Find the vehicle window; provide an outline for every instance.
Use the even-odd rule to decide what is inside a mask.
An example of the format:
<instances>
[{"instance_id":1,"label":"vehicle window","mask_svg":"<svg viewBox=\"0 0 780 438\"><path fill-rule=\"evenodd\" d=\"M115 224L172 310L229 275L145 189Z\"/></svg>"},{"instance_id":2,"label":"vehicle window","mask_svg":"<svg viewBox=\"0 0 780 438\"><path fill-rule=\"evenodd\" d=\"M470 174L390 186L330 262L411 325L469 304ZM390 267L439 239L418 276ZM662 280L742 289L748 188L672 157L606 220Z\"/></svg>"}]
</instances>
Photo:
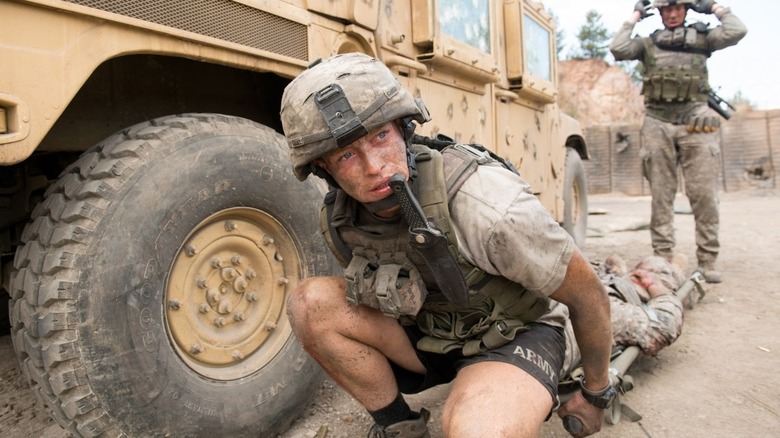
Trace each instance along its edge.
<instances>
[{"instance_id":1,"label":"vehicle window","mask_svg":"<svg viewBox=\"0 0 780 438\"><path fill-rule=\"evenodd\" d=\"M491 53L490 42L489 0L440 0L440 10L439 17L440 27L443 33L451 37L478 49L484 53Z\"/></svg>"},{"instance_id":2,"label":"vehicle window","mask_svg":"<svg viewBox=\"0 0 780 438\"><path fill-rule=\"evenodd\" d=\"M524 51L526 55L526 71L531 74L542 78L551 82L551 67L550 32L529 16L524 14Z\"/></svg>"}]
</instances>

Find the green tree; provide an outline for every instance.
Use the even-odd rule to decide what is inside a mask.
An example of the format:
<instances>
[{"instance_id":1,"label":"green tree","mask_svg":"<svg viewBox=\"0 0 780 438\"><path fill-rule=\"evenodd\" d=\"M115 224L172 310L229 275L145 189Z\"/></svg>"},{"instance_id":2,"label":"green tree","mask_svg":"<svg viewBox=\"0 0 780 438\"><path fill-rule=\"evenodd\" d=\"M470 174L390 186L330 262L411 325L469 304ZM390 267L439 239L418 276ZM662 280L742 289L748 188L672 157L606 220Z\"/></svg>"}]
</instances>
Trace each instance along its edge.
<instances>
[{"instance_id":1,"label":"green tree","mask_svg":"<svg viewBox=\"0 0 780 438\"><path fill-rule=\"evenodd\" d=\"M596 10L591 10L587 12L585 24L579 30L577 37L579 41L580 48L578 52L574 54L574 59L599 59L604 60L609 53L608 48L609 42L613 35L607 30L602 21L603 17Z\"/></svg>"},{"instance_id":2,"label":"green tree","mask_svg":"<svg viewBox=\"0 0 780 438\"><path fill-rule=\"evenodd\" d=\"M547 12L552 18L555 30L556 48L556 52L558 59L561 59L562 52L565 47L565 32L560 26L559 20L557 15L553 13L551 9L548 9Z\"/></svg>"},{"instance_id":3,"label":"green tree","mask_svg":"<svg viewBox=\"0 0 780 438\"><path fill-rule=\"evenodd\" d=\"M641 84L643 79L644 66L641 62L634 60L628 61L620 61L616 62L616 65L629 75L633 81Z\"/></svg>"}]
</instances>

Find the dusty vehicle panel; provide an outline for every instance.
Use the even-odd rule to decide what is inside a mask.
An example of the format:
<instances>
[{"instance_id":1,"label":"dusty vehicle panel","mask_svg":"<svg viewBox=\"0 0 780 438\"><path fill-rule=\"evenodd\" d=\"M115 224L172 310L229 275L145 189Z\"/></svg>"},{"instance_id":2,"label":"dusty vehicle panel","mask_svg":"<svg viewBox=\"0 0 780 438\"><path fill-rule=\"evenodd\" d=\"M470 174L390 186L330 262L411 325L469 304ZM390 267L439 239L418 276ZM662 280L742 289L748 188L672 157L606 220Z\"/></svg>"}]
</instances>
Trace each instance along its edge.
<instances>
[{"instance_id":1,"label":"dusty vehicle panel","mask_svg":"<svg viewBox=\"0 0 780 438\"><path fill-rule=\"evenodd\" d=\"M468 33L455 26L466 3L444 8L437 0L334 1L212 0L177 2L83 0L0 1L0 212L0 245L2 249L2 286L10 295L11 331L19 359L30 383L62 426L79 436L226 435L270 435L286 428L319 382L320 372L291 335L283 298L304 277L338 272L317 232L316 213L324 188L316 182L298 183L291 172L278 115L283 87L312 60L337 53L361 51L384 60L408 89L425 100L435 119L420 130L425 134L444 134L465 142L480 142L509 158L522 172L546 207L582 244L587 200L580 158L588 158L579 126L557 109L554 28L540 4L525 0L469 3L469 12L481 18Z\"/></svg>"}]
</instances>

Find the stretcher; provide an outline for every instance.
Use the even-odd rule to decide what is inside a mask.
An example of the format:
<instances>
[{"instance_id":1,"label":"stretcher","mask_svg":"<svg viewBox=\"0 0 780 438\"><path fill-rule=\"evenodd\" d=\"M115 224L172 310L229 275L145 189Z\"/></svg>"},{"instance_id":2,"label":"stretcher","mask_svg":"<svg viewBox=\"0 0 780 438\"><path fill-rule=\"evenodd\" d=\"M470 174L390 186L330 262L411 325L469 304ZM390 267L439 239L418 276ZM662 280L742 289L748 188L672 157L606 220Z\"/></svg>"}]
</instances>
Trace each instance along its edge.
<instances>
[{"instance_id":1,"label":"stretcher","mask_svg":"<svg viewBox=\"0 0 780 438\"><path fill-rule=\"evenodd\" d=\"M637 346L615 346L610 363L610 374L618 389L618 393L609 408L605 409L605 423L612 425L617 424L623 415L631 421L640 421L642 417L621 401L622 396L633 389L634 385L632 376L627 373L628 369L641 354L641 349ZM704 281L703 276L698 272L694 272L675 292L687 310L691 310L705 296ZM573 397L580 388L579 382L583 372L582 367L574 367L572 372L558 384L560 406ZM564 428L572 435L579 434L583 427L580 419L574 416L567 416L563 418Z\"/></svg>"}]
</instances>

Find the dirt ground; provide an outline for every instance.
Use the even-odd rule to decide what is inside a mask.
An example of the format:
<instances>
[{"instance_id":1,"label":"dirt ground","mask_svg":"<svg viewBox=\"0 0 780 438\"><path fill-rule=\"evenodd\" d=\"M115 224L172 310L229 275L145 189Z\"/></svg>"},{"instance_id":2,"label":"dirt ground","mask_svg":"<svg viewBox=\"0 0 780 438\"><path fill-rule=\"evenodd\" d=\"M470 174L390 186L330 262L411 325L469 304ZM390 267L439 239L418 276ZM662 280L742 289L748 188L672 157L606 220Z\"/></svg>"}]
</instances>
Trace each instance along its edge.
<instances>
[{"instance_id":1,"label":"dirt ground","mask_svg":"<svg viewBox=\"0 0 780 438\"><path fill-rule=\"evenodd\" d=\"M635 381L635 389L622 397L622 402L644 417L639 422L631 422L624 418L615 425L605 425L599 437L780 437L780 377L774 373L780 369L780 294L776 285L780 284L780 192L756 189L722 194L721 242L722 246L720 265L724 273L724 283L706 286L706 296L691 310L687 311L681 339L654 358L640 357L629 370ZM593 260L602 260L610 254L621 255L631 266L651 253L647 228L650 198L611 194L590 196L589 238L584 252ZM69 436L54 423L27 387L17 365L9 336L1 336L0 345L0 437L29 437L63 438ZM372 422L365 411L327 379L301 418L281 438L348 438L365 436ZM694 261L693 224L686 197L679 196L676 219L678 250ZM434 438L442 437L439 419L448 388L443 386L409 398L412 408L426 407L434 413L429 426ZM545 438L568 436L556 415L542 427L541 436Z\"/></svg>"}]
</instances>

